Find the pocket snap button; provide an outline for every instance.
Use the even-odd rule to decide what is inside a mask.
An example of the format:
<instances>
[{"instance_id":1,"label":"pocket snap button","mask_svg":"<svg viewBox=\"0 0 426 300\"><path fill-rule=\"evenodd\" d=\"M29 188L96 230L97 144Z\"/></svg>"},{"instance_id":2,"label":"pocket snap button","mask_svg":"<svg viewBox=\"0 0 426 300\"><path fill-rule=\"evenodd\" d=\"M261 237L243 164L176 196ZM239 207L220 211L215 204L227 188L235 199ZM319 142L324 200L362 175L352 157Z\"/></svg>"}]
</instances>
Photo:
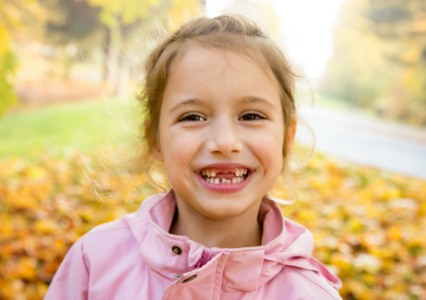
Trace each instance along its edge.
<instances>
[{"instance_id":1,"label":"pocket snap button","mask_svg":"<svg viewBox=\"0 0 426 300\"><path fill-rule=\"evenodd\" d=\"M172 252L177 255L180 255L182 252L181 248L177 246L173 246L172 248Z\"/></svg>"}]
</instances>

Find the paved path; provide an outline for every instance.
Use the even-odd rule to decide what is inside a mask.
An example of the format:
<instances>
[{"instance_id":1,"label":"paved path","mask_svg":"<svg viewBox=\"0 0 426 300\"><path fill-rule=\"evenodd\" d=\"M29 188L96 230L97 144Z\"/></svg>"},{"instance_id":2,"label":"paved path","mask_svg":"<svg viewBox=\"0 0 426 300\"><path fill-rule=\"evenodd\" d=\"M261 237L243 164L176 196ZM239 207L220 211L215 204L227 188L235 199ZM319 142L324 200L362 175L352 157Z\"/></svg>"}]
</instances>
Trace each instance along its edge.
<instances>
[{"instance_id":1,"label":"paved path","mask_svg":"<svg viewBox=\"0 0 426 300\"><path fill-rule=\"evenodd\" d=\"M337 156L353 162L377 167L420 178L426 179L426 130L377 120L350 113L333 111L321 108L315 108L301 107L300 112L303 121L309 124L315 135L316 145L317 150ZM301 126L301 131L297 138L303 143L311 139L306 133L306 129Z\"/></svg>"}]
</instances>

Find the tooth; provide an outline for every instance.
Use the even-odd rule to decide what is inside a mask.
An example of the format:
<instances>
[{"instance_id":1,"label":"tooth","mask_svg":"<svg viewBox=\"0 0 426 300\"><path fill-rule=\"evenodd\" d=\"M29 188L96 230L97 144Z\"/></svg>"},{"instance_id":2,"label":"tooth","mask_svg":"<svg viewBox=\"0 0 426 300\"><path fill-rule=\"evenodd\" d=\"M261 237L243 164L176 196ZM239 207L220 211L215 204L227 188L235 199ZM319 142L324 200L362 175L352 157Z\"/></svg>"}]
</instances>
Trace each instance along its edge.
<instances>
[{"instance_id":1,"label":"tooth","mask_svg":"<svg viewBox=\"0 0 426 300\"><path fill-rule=\"evenodd\" d=\"M232 178L232 182L233 184L237 183L237 178Z\"/></svg>"},{"instance_id":2,"label":"tooth","mask_svg":"<svg viewBox=\"0 0 426 300\"><path fill-rule=\"evenodd\" d=\"M237 180L238 183L241 183L242 182L242 178L240 177L238 177Z\"/></svg>"},{"instance_id":3,"label":"tooth","mask_svg":"<svg viewBox=\"0 0 426 300\"><path fill-rule=\"evenodd\" d=\"M211 176L213 177L217 176L216 175L215 171L211 171Z\"/></svg>"},{"instance_id":4,"label":"tooth","mask_svg":"<svg viewBox=\"0 0 426 300\"><path fill-rule=\"evenodd\" d=\"M247 173L247 169L245 169L244 168L243 173L242 175L246 175Z\"/></svg>"},{"instance_id":5,"label":"tooth","mask_svg":"<svg viewBox=\"0 0 426 300\"><path fill-rule=\"evenodd\" d=\"M226 184L226 181L228 181L224 178L222 178L221 182L222 184Z\"/></svg>"},{"instance_id":6,"label":"tooth","mask_svg":"<svg viewBox=\"0 0 426 300\"><path fill-rule=\"evenodd\" d=\"M219 178L215 178L214 180L214 184L219 184Z\"/></svg>"}]
</instances>

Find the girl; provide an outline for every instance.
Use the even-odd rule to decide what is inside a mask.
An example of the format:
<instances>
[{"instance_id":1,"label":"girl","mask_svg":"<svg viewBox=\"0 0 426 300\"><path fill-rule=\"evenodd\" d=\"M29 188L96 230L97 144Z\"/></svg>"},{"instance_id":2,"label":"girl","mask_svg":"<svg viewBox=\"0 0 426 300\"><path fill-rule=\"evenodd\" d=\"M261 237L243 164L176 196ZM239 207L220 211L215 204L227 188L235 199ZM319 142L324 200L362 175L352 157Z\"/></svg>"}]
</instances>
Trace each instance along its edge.
<instances>
[{"instance_id":1,"label":"girl","mask_svg":"<svg viewBox=\"0 0 426 300\"><path fill-rule=\"evenodd\" d=\"M341 299L337 291L341 282L312 257L313 239L308 229L282 217L280 208L266 195L282 171L296 131L295 105L293 92L294 76L282 52L254 23L240 16L223 15L212 19L199 18L184 25L155 48L147 60L144 100L148 111L145 132L150 153L163 164L172 189L168 193L152 196L144 201L139 211L114 222L97 227L81 238L70 250L54 278L45 299L322 299Z\"/></svg>"}]
</instances>

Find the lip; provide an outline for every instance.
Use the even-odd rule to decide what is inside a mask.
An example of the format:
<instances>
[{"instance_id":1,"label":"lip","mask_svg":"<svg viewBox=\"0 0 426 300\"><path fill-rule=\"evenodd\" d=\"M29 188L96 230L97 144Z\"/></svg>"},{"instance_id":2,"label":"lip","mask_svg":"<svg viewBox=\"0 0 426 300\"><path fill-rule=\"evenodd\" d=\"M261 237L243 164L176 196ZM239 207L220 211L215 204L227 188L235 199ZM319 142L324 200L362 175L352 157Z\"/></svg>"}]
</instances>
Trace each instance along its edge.
<instances>
[{"instance_id":1,"label":"lip","mask_svg":"<svg viewBox=\"0 0 426 300\"><path fill-rule=\"evenodd\" d=\"M246 187L250 182L252 177L253 169L245 165L236 163L215 163L207 165L200 168L196 171L197 177L203 187L210 191L218 193L235 193L240 191ZM237 169L247 169L248 171L247 176L245 180L239 183L229 184L212 184L203 179L203 177L201 174L202 170L206 169L211 169L223 171L229 171Z\"/></svg>"},{"instance_id":2,"label":"lip","mask_svg":"<svg viewBox=\"0 0 426 300\"><path fill-rule=\"evenodd\" d=\"M205 169L209 169L228 170L226 171L237 169L247 169L249 173L253 171L253 169L245 165L236 163L214 163L212 164L206 165L195 171L198 173L202 173L200 172Z\"/></svg>"}]
</instances>

